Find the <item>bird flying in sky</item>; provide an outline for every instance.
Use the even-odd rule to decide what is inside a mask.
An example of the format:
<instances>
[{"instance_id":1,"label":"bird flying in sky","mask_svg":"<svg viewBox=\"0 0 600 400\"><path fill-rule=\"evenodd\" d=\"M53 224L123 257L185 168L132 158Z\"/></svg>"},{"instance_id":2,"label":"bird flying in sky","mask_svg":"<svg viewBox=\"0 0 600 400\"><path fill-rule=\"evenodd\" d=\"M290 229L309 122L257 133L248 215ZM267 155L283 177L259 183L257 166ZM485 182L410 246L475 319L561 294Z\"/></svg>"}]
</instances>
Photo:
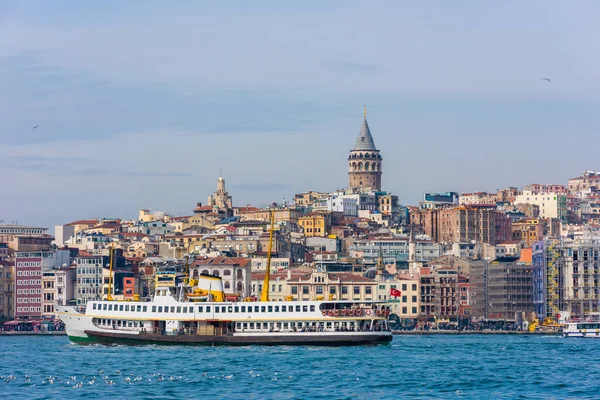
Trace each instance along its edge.
<instances>
[{"instance_id":1,"label":"bird flying in sky","mask_svg":"<svg viewBox=\"0 0 600 400\"><path fill-rule=\"evenodd\" d=\"M541 78L542 81L552 82L551 81L549 78Z\"/></svg>"},{"instance_id":2,"label":"bird flying in sky","mask_svg":"<svg viewBox=\"0 0 600 400\"><path fill-rule=\"evenodd\" d=\"M37 125L33 127L32 130L34 130L39 127Z\"/></svg>"}]
</instances>

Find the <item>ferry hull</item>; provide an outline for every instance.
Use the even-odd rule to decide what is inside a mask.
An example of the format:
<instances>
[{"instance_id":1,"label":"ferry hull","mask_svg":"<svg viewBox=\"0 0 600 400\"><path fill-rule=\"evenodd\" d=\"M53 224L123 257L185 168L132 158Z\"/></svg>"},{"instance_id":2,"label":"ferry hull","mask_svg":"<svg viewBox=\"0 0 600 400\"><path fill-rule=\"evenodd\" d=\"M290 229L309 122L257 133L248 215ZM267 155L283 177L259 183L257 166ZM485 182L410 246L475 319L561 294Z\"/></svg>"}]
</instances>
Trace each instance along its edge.
<instances>
[{"instance_id":1,"label":"ferry hull","mask_svg":"<svg viewBox=\"0 0 600 400\"><path fill-rule=\"evenodd\" d=\"M86 337L69 337L75 343L127 344L135 345L154 344L203 345L230 345L237 346L260 345L305 345L328 346L350 346L365 345L388 344L393 338L391 334L386 332L348 335L341 334L325 335L306 333L294 335L271 335L267 334L247 336L229 335L221 335L217 336L207 335L156 335L152 334L136 335L89 331L85 331Z\"/></svg>"}]
</instances>

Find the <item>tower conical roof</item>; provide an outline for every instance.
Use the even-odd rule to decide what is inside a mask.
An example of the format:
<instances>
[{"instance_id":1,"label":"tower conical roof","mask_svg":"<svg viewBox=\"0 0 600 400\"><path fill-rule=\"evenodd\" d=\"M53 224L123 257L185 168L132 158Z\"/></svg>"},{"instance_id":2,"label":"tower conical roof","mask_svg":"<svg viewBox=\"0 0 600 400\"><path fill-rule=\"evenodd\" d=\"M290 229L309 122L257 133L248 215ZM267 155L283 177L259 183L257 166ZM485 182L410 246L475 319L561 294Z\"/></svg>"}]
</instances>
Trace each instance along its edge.
<instances>
[{"instance_id":1,"label":"tower conical roof","mask_svg":"<svg viewBox=\"0 0 600 400\"><path fill-rule=\"evenodd\" d=\"M367 150L365 151L377 150L367 122L366 116L365 116L356 144L353 150Z\"/></svg>"}]
</instances>

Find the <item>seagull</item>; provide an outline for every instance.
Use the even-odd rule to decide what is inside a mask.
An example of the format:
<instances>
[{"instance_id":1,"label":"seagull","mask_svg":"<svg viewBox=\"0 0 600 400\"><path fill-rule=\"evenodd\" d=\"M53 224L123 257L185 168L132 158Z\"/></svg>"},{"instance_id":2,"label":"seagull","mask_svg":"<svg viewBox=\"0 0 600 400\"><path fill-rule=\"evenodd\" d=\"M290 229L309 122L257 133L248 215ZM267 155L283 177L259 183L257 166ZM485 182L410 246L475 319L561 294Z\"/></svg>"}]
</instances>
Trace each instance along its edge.
<instances>
[{"instance_id":1,"label":"seagull","mask_svg":"<svg viewBox=\"0 0 600 400\"><path fill-rule=\"evenodd\" d=\"M38 125L35 126L31 129L34 130L39 127L38 126Z\"/></svg>"},{"instance_id":2,"label":"seagull","mask_svg":"<svg viewBox=\"0 0 600 400\"><path fill-rule=\"evenodd\" d=\"M552 82L551 81L549 78L541 78L542 81Z\"/></svg>"}]
</instances>

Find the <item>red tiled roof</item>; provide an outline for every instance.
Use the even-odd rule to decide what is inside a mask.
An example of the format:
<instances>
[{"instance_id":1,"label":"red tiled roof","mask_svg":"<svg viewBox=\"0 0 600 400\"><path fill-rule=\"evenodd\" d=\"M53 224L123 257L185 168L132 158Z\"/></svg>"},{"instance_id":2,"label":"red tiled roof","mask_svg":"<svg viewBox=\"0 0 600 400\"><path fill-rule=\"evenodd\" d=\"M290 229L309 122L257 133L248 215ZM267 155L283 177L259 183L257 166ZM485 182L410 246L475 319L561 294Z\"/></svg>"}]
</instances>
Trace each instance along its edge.
<instances>
[{"instance_id":1,"label":"red tiled roof","mask_svg":"<svg viewBox=\"0 0 600 400\"><path fill-rule=\"evenodd\" d=\"M146 237L149 235L139 232L124 232L120 234L125 237Z\"/></svg>"},{"instance_id":2,"label":"red tiled roof","mask_svg":"<svg viewBox=\"0 0 600 400\"><path fill-rule=\"evenodd\" d=\"M96 219L93 219L89 220L79 220L66 224L67 225L94 225L98 224L99 221Z\"/></svg>"},{"instance_id":3,"label":"red tiled roof","mask_svg":"<svg viewBox=\"0 0 600 400\"><path fill-rule=\"evenodd\" d=\"M193 210L194 212L207 211L212 211L213 209L213 207L211 206L200 206L198 207L197 207Z\"/></svg>"},{"instance_id":4,"label":"red tiled roof","mask_svg":"<svg viewBox=\"0 0 600 400\"><path fill-rule=\"evenodd\" d=\"M260 211L260 208L251 206L246 206L244 207L235 207L234 209L238 210L238 212L255 212Z\"/></svg>"}]
</instances>

